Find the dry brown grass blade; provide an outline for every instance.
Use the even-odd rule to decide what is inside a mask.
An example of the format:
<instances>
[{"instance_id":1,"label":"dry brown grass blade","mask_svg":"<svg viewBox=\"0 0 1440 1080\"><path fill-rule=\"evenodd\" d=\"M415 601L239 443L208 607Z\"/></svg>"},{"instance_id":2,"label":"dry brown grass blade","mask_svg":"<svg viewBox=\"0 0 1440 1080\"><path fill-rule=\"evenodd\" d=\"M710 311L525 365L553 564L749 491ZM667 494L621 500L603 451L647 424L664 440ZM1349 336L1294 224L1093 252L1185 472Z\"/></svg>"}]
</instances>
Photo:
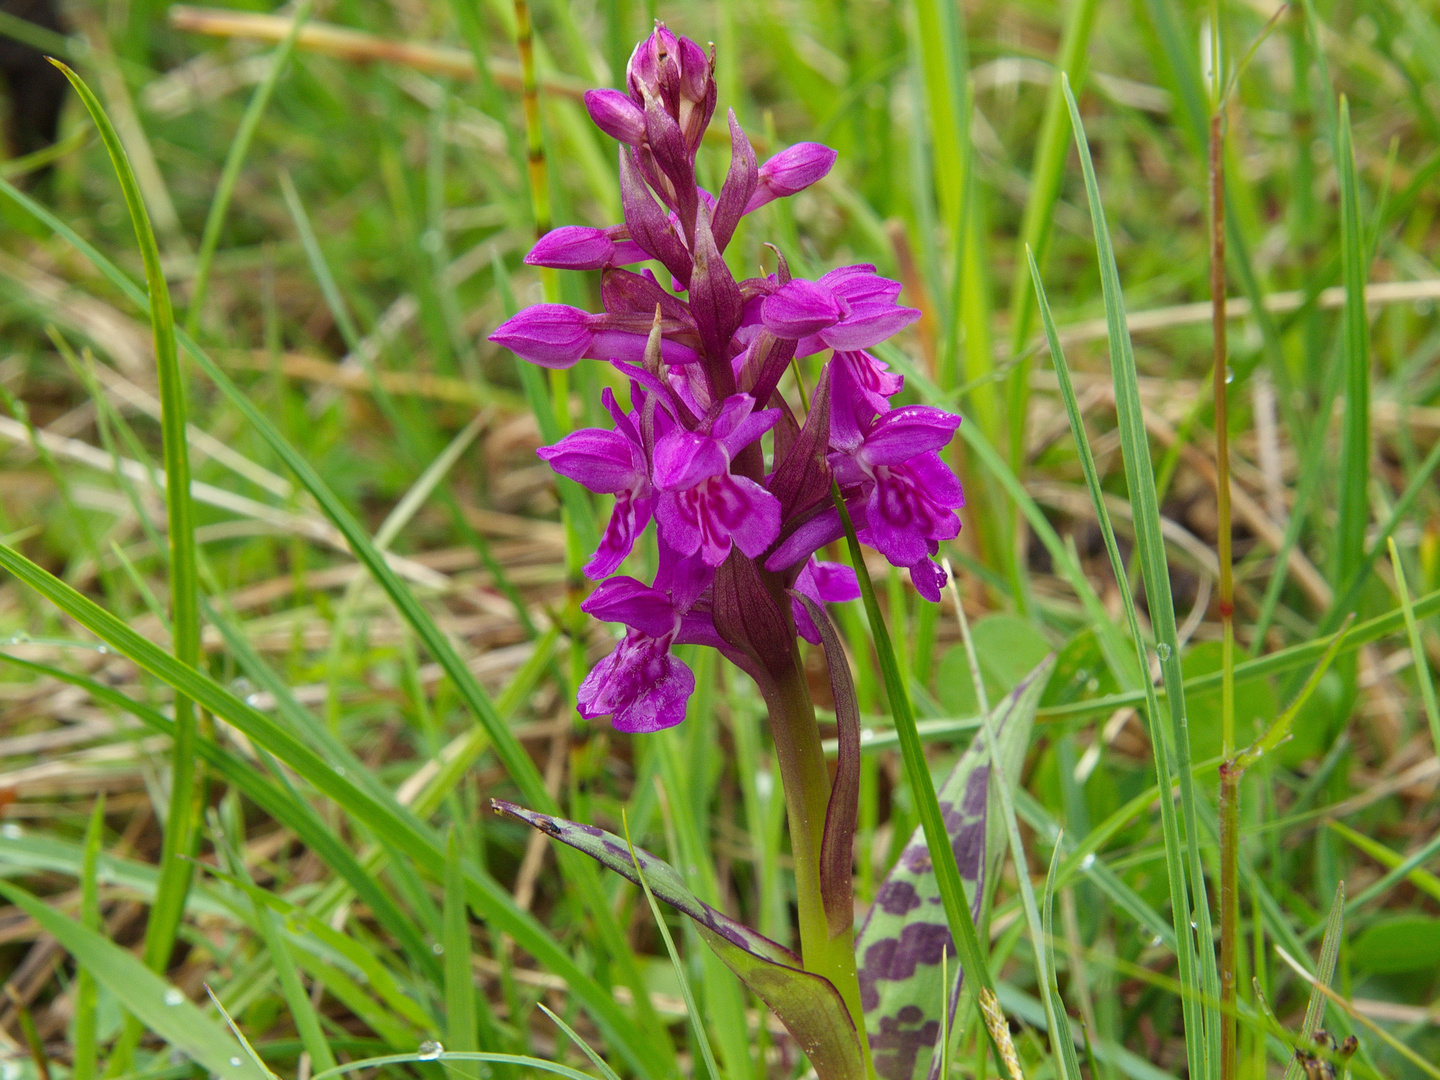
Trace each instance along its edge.
<instances>
[{"instance_id":1,"label":"dry brown grass blade","mask_svg":"<svg viewBox=\"0 0 1440 1080\"><path fill-rule=\"evenodd\" d=\"M444 76L469 79L475 78L475 60L468 50L421 43L392 40L364 32L311 20L299 31L295 48L353 62L385 61ZM214 36L278 42L289 32L292 20L286 17L176 4L169 9L171 24L182 31ZM511 90L521 90L520 65L514 61L492 57L488 62L494 83ZM586 86L579 81L562 76L541 76L539 81L545 92L575 99L583 97Z\"/></svg>"}]
</instances>

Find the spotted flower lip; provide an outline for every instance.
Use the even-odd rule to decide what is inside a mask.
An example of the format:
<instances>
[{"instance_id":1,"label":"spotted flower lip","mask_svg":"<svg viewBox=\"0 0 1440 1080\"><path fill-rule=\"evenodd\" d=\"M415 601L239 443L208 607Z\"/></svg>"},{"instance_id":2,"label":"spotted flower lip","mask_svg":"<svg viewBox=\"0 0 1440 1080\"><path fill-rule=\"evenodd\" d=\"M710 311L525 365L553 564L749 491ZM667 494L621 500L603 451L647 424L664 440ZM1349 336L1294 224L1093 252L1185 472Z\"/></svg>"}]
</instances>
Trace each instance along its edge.
<instances>
[{"instance_id":1,"label":"spotted flower lip","mask_svg":"<svg viewBox=\"0 0 1440 1080\"><path fill-rule=\"evenodd\" d=\"M611 425L574 431L538 453L556 472L614 500L604 532L583 572L598 584L581 608L598 619L624 626L623 636L578 689L577 706L588 719L609 715L617 731L657 731L682 720L695 676L672 652L677 643L713 646L762 682L767 664L792 656L797 638L823 640L811 605L845 602L859 594L851 570L816 558L819 550L842 536L839 512L828 500L836 481L860 539L909 572L921 595L936 601L945 576L933 559L941 543L959 533L963 491L939 453L953 438L959 418L934 407L894 404L906 381L868 351L918 319L921 312L898 303L902 287L867 263L840 267L814 280L794 276L782 258L774 274L736 281L724 255L744 215L815 184L835 166L836 151L817 143L798 143L760 163L733 110L726 114L732 160L717 191L705 191L696 178L696 150L716 107L713 53L659 25L630 56L624 89L587 92L585 106L596 126L617 140L622 223L601 227L570 225L546 233L525 257L526 265L599 272L600 312L554 303L533 305L500 325L489 339L540 367L567 368L586 358L609 363L630 385L625 406L609 388L601 394ZM809 401L793 411L783 380L793 361L830 350ZM651 584L619 574L653 524L660 559ZM639 263L653 259L668 272L667 287Z\"/></svg>"},{"instance_id":2,"label":"spotted flower lip","mask_svg":"<svg viewBox=\"0 0 1440 1080\"><path fill-rule=\"evenodd\" d=\"M754 411L754 399L740 393L725 400L707 433L676 428L656 442L653 479L660 492L656 508L657 518L678 552L688 555L699 552L706 565L717 566L728 556L733 544L751 558L762 554L776 538L780 527L780 501L755 480L731 474L732 457L767 431L779 419L779 410Z\"/></svg>"}]
</instances>

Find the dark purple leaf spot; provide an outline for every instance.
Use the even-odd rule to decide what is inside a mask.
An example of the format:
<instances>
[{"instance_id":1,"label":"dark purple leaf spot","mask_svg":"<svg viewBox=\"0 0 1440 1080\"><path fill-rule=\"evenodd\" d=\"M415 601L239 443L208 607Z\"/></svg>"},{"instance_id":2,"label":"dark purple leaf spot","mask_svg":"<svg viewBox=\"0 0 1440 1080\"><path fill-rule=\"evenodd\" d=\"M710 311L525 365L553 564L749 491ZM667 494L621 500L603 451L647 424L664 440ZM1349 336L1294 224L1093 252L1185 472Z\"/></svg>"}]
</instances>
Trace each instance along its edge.
<instances>
[{"instance_id":1,"label":"dark purple leaf spot","mask_svg":"<svg viewBox=\"0 0 1440 1080\"><path fill-rule=\"evenodd\" d=\"M976 766L968 779L963 801L963 811L969 817L981 816L985 811L988 793L988 783L990 768L987 763Z\"/></svg>"},{"instance_id":2,"label":"dark purple leaf spot","mask_svg":"<svg viewBox=\"0 0 1440 1080\"><path fill-rule=\"evenodd\" d=\"M961 877L968 882L974 883L979 877L985 848L986 834L985 822L983 818L968 824L952 836L952 848Z\"/></svg>"},{"instance_id":3,"label":"dark purple leaf spot","mask_svg":"<svg viewBox=\"0 0 1440 1080\"><path fill-rule=\"evenodd\" d=\"M920 905L921 901L913 885L909 881L891 879L886 881L879 890L876 897L877 906L891 916L902 916Z\"/></svg>"},{"instance_id":4,"label":"dark purple leaf spot","mask_svg":"<svg viewBox=\"0 0 1440 1080\"><path fill-rule=\"evenodd\" d=\"M922 1049L933 1052L940 1030L939 1019L931 1019L918 1024L919 1016L906 1018L911 1009L918 1015L922 1011L910 1005L896 1017L880 1017L879 1032L869 1032L872 1055L877 1075L884 1080L911 1080L917 1060Z\"/></svg>"}]
</instances>

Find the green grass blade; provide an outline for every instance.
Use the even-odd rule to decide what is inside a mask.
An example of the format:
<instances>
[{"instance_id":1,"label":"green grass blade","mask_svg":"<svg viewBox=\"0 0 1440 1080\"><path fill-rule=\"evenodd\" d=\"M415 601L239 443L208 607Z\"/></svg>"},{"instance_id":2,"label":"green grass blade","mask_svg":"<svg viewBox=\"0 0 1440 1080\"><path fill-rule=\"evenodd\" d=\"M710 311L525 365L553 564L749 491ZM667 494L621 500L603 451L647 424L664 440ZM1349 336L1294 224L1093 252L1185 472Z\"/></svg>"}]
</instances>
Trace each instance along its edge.
<instances>
[{"instance_id":1,"label":"green grass blade","mask_svg":"<svg viewBox=\"0 0 1440 1080\"><path fill-rule=\"evenodd\" d=\"M1440 754L1440 708L1437 704L1436 694L1425 649L1406 580L1403 564L1393 538L1387 538L1392 566L1405 620L1407 633L1425 712L1429 723L1433 746Z\"/></svg>"},{"instance_id":2,"label":"green grass blade","mask_svg":"<svg viewBox=\"0 0 1440 1080\"><path fill-rule=\"evenodd\" d=\"M645 876L630 836L628 818L622 816L626 843L629 850L630 858L654 920L663 940L677 978L681 993L687 1007L687 1016L696 1045L703 1058L709 1077L718 1080L721 1074L712 1049L702 1016L691 988L687 974L661 910Z\"/></svg>"},{"instance_id":3,"label":"green grass blade","mask_svg":"<svg viewBox=\"0 0 1440 1080\"><path fill-rule=\"evenodd\" d=\"M1337 495L1337 519L1331 578L1336 587L1347 581L1364 554L1366 528L1369 520L1370 392L1368 315L1365 309L1366 255L1347 99L1341 98L1335 149L1340 194L1342 274L1346 295L1342 324L1345 395Z\"/></svg>"},{"instance_id":4,"label":"green grass blade","mask_svg":"<svg viewBox=\"0 0 1440 1080\"><path fill-rule=\"evenodd\" d=\"M316 1010L302 981L294 958L284 937L279 919L273 911L257 899L252 899L255 920L261 931L267 958L272 965L284 999L302 1044L310 1056L312 1069L317 1072L332 1068L336 1063ZM238 859L231 859L232 869L237 875L244 872L243 863Z\"/></svg>"},{"instance_id":5,"label":"green grass blade","mask_svg":"<svg viewBox=\"0 0 1440 1080\"><path fill-rule=\"evenodd\" d=\"M562 1031L590 1060L600 1072L604 1080L621 1080L618 1076L603 1058L560 1017L542 1002L537 1002L537 1007L547 1015Z\"/></svg>"},{"instance_id":6,"label":"green grass blade","mask_svg":"<svg viewBox=\"0 0 1440 1080\"><path fill-rule=\"evenodd\" d=\"M924 755L904 677L897 660L855 530L837 487L831 493L844 527L850 558L856 573L899 740L905 774L923 829L949 927L970 987L977 990L982 986L993 990L993 982L975 923L965 896L962 880ZM967 1017L957 1017L957 1023L968 1023Z\"/></svg>"},{"instance_id":7,"label":"green grass blade","mask_svg":"<svg viewBox=\"0 0 1440 1080\"><path fill-rule=\"evenodd\" d=\"M1066 81L1064 88L1080 157L1095 238L1105 304L1114 391L1127 486L1134 513L1137 548L1160 665L1166 687L1185 829L1183 849L1173 825L1166 830L1166 854L1170 870L1173 916L1181 949L1183 981L1187 984L1187 1051L1192 1077L1212 1077L1218 1066L1219 1016L1213 1004L1199 1005L1202 997L1211 1003L1219 1001L1219 980L1211 930L1211 916L1200 853L1199 830L1177 626L1161 527L1159 504L1118 271L1079 109ZM1167 752L1163 738L1152 746L1158 767ZM1158 714L1152 713L1152 737L1160 733ZM1141 639L1137 621L1131 628L1138 649ZM1121 568L1113 566L1119 583L1128 580ZM1129 614L1134 602L1121 585ZM1187 953L1198 961L1198 971L1186 963ZM1148 669L1148 659L1142 657L1142 671ZM1187 877L1190 896L1184 895ZM1161 775L1162 788L1169 776Z\"/></svg>"},{"instance_id":8,"label":"green grass blade","mask_svg":"<svg viewBox=\"0 0 1440 1080\"><path fill-rule=\"evenodd\" d=\"M471 956L471 941L459 831L452 826L447 836L443 888L443 929L444 987L446 1007L446 1046L456 1051L466 1052L479 1050L476 996ZM457 1071L464 1075L479 1077L479 1068L462 1066Z\"/></svg>"},{"instance_id":9,"label":"green grass blade","mask_svg":"<svg viewBox=\"0 0 1440 1080\"><path fill-rule=\"evenodd\" d=\"M983 697L983 688L976 674L977 691L981 694L982 718L980 731L991 764L990 777L999 799L1003 822L1010 849L1035 959L1037 984L1047 990L1044 997L1052 1055L1064 1062L1063 1055L1056 1041L1059 1031L1052 999L1048 991L1054 977L1049 965L1051 959L1048 927L1043 924L1036 902L1010 784L991 717ZM978 671L973 642L957 587L955 591L957 612L968 655ZM1062 1080L1080 1080L1078 1073L1062 1073Z\"/></svg>"},{"instance_id":10,"label":"green grass blade","mask_svg":"<svg viewBox=\"0 0 1440 1080\"><path fill-rule=\"evenodd\" d=\"M303 202L288 173L282 170L279 175L279 182L285 202L294 223L309 264L346 347L354 354L360 351L361 335L325 257Z\"/></svg>"},{"instance_id":11,"label":"green grass blade","mask_svg":"<svg viewBox=\"0 0 1440 1080\"><path fill-rule=\"evenodd\" d=\"M211 265L238 177L256 130L276 85L287 64L297 39L314 6L314 0L301 0L292 15L289 30L272 52L269 70L253 93L230 146L207 216L196 261L185 325L189 335L197 335L204 306Z\"/></svg>"},{"instance_id":12,"label":"green grass blade","mask_svg":"<svg viewBox=\"0 0 1440 1080\"><path fill-rule=\"evenodd\" d=\"M72 1070L72 1080L94 1080L97 1075L97 1027L98 985L94 973L83 965L77 973L75 986ZM81 895L80 923L84 928L98 933L102 932L97 875L97 866L103 839L105 816L105 797L103 791L96 799L83 841L83 860L80 877Z\"/></svg>"},{"instance_id":13,"label":"green grass blade","mask_svg":"<svg viewBox=\"0 0 1440 1080\"><path fill-rule=\"evenodd\" d=\"M80 77L64 65L57 63L86 107L99 130L120 183L142 255L150 301L149 306L159 384L169 543L173 646L178 661L196 667L200 654L198 587L186 425L185 385L178 361L173 310L153 227L121 141L98 99ZM153 971L165 970L182 915L193 869L188 859L197 837L196 717L192 701L177 695L172 707L175 720L169 812L164 831L161 858L162 886L146 927L145 961Z\"/></svg>"},{"instance_id":14,"label":"green grass blade","mask_svg":"<svg viewBox=\"0 0 1440 1080\"><path fill-rule=\"evenodd\" d=\"M1047 92L1045 109L1036 141L1036 149L1020 233L1019 252L1035 251L1036 262L1044 266L1069 145L1068 119L1059 74L1064 71L1077 91L1083 88L1088 61L1088 49L1099 0L1072 0L1066 20L1055 76ZM1017 259L1011 287L1010 308L1010 356L1016 361L1008 380L1008 406L1009 460L1012 470L1022 470L1031 366L1028 345L1035 314L1026 262Z\"/></svg>"},{"instance_id":15,"label":"green grass blade","mask_svg":"<svg viewBox=\"0 0 1440 1080\"><path fill-rule=\"evenodd\" d=\"M267 1074L248 1061L241 1045L186 998L180 990L164 981L131 953L78 922L65 917L33 895L8 882L0 881L0 894L22 909L94 975L96 981L123 1003L128 1012L181 1053L222 1080L268 1080Z\"/></svg>"},{"instance_id":16,"label":"green grass blade","mask_svg":"<svg viewBox=\"0 0 1440 1080\"><path fill-rule=\"evenodd\" d=\"M1343 880L1337 889L1326 924L1325 934L1322 943L1320 958L1302 1026L1298 1036L1298 1045L1308 1047L1322 1024L1325 1010L1326 998L1320 987L1328 987L1333 977L1342 941L1345 905L1345 890ZM1284 1080L1299 1080L1301 1069L1300 1063L1292 1057L1287 1067Z\"/></svg>"},{"instance_id":17,"label":"green grass blade","mask_svg":"<svg viewBox=\"0 0 1440 1080\"><path fill-rule=\"evenodd\" d=\"M371 1057L343 1063L328 1071L315 1074L310 1080L328 1080L354 1072L372 1069L381 1069L386 1066L440 1063L445 1066L463 1062L506 1064L558 1075L570 1080L596 1080L593 1076L561 1064L543 1059L522 1055L482 1052L443 1052L426 1050L419 1052Z\"/></svg>"}]
</instances>

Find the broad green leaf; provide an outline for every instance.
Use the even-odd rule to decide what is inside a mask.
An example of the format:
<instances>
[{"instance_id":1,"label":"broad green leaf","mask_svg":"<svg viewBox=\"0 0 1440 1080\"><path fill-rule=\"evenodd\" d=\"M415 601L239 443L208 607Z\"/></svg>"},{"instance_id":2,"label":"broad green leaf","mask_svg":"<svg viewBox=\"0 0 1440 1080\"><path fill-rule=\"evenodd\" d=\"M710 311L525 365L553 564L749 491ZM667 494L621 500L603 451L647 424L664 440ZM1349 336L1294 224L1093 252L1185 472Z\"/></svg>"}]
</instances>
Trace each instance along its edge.
<instances>
[{"instance_id":1,"label":"broad green leaf","mask_svg":"<svg viewBox=\"0 0 1440 1080\"><path fill-rule=\"evenodd\" d=\"M238 1042L173 986L151 970L127 950L112 943L98 932L62 915L35 896L11 884L0 881L0 894L27 912L48 933L54 937L98 983L123 1002L127 1011L178 1051L221 1080L266 1080L265 1074L250 1061Z\"/></svg>"},{"instance_id":2,"label":"broad green leaf","mask_svg":"<svg viewBox=\"0 0 1440 1080\"><path fill-rule=\"evenodd\" d=\"M584 853L637 885L641 883L634 864L637 860L651 893L693 920L700 935L742 981L766 1003L802 1047L821 1080L863 1080L865 1072L860 1044L844 1001L830 980L802 969L800 959L788 949L708 905L692 894L675 868L636 846L633 857L624 839L599 828L527 810L511 803L495 800L491 803L498 813L507 814Z\"/></svg>"},{"instance_id":3,"label":"broad green leaf","mask_svg":"<svg viewBox=\"0 0 1440 1080\"><path fill-rule=\"evenodd\" d=\"M982 678L991 700L997 700L1014 689L1054 648L1029 620L1001 613L978 620L971 628ZM936 687L938 700L954 715L975 715L979 711L973 688L973 679L963 646L954 646L940 660Z\"/></svg>"},{"instance_id":4,"label":"broad green leaf","mask_svg":"<svg viewBox=\"0 0 1440 1080\"><path fill-rule=\"evenodd\" d=\"M1377 974L1389 974L1427 970L1433 972L1440 964L1440 919L1414 915L1400 915L1374 924L1359 935L1350 947L1350 960L1357 970Z\"/></svg>"},{"instance_id":5,"label":"broad green leaf","mask_svg":"<svg viewBox=\"0 0 1440 1080\"><path fill-rule=\"evenodd\" d=\"M941 1005L947 991L941 984L941 956L947 952L953 965L957 952L943 912L939 890L923 830L917 828L878 893L857 941L856 952L867 1030L877 1075L883 1080L919 1080L936 1075L940 1060ZM973 917L978 919L986 885L1005 846L1003 823L988 814L990 767L983 740L974 740L936 793ZM1006 774L1017 781L1032 729L1036 709L1054 662L1047 658L991 712ZM963 979L963 972L949 996L952 1025Z\"/></svg>"}]
</instances>

